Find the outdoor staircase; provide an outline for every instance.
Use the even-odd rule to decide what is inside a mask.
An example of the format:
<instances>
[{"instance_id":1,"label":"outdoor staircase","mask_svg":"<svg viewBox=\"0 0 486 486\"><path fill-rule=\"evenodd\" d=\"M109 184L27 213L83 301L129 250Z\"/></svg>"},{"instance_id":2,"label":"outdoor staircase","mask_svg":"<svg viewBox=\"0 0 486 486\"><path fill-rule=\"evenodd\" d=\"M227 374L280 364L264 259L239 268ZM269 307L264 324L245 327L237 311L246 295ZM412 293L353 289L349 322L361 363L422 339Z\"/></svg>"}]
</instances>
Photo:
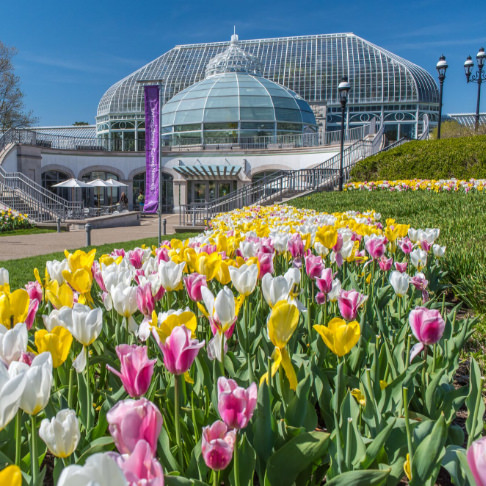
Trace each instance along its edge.
<instances>
[{"instance_id":1,"label":"outdoor staircase","mask_svg":"<svg viewBox=\"0 0 486 486\"><path fill-rule=\"evenodd\" d=\"M336 155L322 163L308 169L284 171L266 177L243 187L221 198L205 203L194 203L183 206L180 211L179 226L181 228L206 226L207 222L218 214L251 205L268 205L282 202L314 192L337 189L339 183L341 154ZM345 148L343 152L343 183L347 182L351 170L357 162L382 150L384 141L384 129L383 124L378 132L354 143Z\"/></svg>"},{"instance_id":2,"label":"outdoor staircase","mask_svg":"<svg viewBox=\"0 0 486 486\"><path fill-rule=\"evenodd\" d=\"M55 222L59 218L63 221L67 219L84 219L83 203L77 202L70 202L54 194L20 172L7 172L0 165L0 204L4 207L9 208L18 213L26 214L29 220L37 223L44 222Z\"/></svg>"}]
</instances>

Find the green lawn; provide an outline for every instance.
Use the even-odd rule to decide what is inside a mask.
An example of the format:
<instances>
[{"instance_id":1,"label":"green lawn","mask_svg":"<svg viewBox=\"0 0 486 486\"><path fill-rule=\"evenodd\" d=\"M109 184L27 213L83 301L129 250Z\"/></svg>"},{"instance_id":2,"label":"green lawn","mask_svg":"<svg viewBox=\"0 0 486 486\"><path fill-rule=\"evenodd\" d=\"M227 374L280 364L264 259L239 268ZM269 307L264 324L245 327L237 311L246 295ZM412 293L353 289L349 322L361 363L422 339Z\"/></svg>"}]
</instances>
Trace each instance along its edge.
<instances>
[{"instance_id":1,"label":"green lawn","mask_svg":"<svg viewBox=\"0 0 486 486\"><path fill-rule=\"evenodd\" d=\"M439 193L417 192L354 191L350 192L322 192L296 199L291 204L300 208L309 208L329 212L352 210L364 211L373 209L381 214L383 222L388 218L394 218L400 223L410 224L414 228L439 227L441 232L437 243L447 247L444 263L448 273L447 277L456 297L463 301L466 307L482 317L472 344L472 351L484 363L486 348L486 195L475 193Z\"/></svg>"},{"instance_id":2,"label":"green lawn","mask_svg":"<svg viewBox=\"0 0 486 486\"><path fill-rule=\"evenodd\" d=\"M34 234L49 233L57 231L55 229L39 228L33 227L35 228L27 228L21 229L5 232L0 232L0 237L9 236L25 235Z\"/></svg>"},{"instance_id":3,"label":"green lawn","mask_svg":"<svg viewBox=\"0 0 486 486\"><path fill-rule=\"evenodd\" d=\"M61 260L65 258L63 251L54 253L20 259L0 261L0 267L6 268L9 272L10 278L10 284L12 289L23 287L29 281L34 280L33 268L38 268L41 272L41 276L45 267L45 263L50 260ZM137 247L141 247L144 244L148 246L157 245L157 237L125 242L121 242L102 245L95 247L94 246L80 248L87 251L93 248L97 248L97 256L110 252L116 248L123 248L127 251ZM198 233L179 233L172 235L167 235L162 238L171 240L173 238L182 239L186 239Z\"/></svg>"}]
</instances>

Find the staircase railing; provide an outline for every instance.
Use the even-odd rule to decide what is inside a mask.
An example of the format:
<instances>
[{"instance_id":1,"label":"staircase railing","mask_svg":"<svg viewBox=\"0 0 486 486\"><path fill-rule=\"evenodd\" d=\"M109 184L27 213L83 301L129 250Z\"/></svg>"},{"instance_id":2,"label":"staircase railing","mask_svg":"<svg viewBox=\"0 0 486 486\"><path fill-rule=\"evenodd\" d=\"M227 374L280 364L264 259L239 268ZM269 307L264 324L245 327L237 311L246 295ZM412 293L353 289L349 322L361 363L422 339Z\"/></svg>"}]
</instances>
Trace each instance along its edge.
<instances>
[{"instance_id":1,"label":"staircase railing","mask_svg":"<svg viewBox=\"0 0 486 486\"><path fill-rule=\"evenodd\" d=\"M51 192L20 172L7 172L0 166L0 182L4 188L0 196L0 201L4 202L9 197L9 204L6 205L17 211L27 213L30 218L38 222L53 221L59 217L63 220L68 219L84 219L83 202L70 202ZM6 189L10 191L8 195Z\"/></svg>"},{"instance_id":2,"label":"staircase railing","mask_svg":"<svg viewBox=\"0 0 486 486\"><path fill-rule=\"evenodd\" d=\"M424 114L423 119L423 128L422 132L417 138L417 140L427 140L429 139L430 121L428 114Z\"/></svg>"}]
</instances>

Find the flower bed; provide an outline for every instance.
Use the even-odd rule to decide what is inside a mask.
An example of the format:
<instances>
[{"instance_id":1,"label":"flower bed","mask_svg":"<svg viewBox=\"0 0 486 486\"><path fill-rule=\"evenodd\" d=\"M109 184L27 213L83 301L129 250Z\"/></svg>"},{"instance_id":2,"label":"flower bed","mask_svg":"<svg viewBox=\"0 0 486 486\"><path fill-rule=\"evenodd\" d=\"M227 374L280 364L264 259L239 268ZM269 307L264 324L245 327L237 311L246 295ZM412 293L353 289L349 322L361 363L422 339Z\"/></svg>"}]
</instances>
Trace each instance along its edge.
<instances>
[{"instance_id":1,"label":"flower bed","mask_svg":"<svg viewBox=\"0 0 486 486\"><path fill-rule=\"evenodd\" d=\"M13 231L20 229L26 229L34 227L27 218L27 215L18 214L14 214L9 208L7 211L0 211L0 233L3 233Z\"/></svg>"},{"instance_id":2,"label":"flower bed","mask_svg":"<svg viewBox=\"0 0 486 486\"><path fill-rule=\"evenodd\" d=\"M400 180L390 181L384 180L378 181L352 182L345 185L344 190L349 191L360 190L371 191L375 190L396 191L418 191L441 192L457 192L459 191L467 193L471 191L476 192L485 192L486 184L486 179L470 179L470 181L453 179L443 180L411 179L413 180Z\"/></svg>"},{"instance_id":3,"label":"flower bed","mask_svg":"<svg viewBox=\"0 0 486 486\"><path fill-rule=\"evenodd\" d=\"M484 458L482 380L477 364L471 359L469 385L460 387L453 382L462 348L473 332L474 318L456 320L457 308L447 308L440 292L445 248L438 245L439 229L414 229L373 212L325 214L283 206L247 208L215 217L206 233L185 241L169 240L159 248L140 248L127 252L122 249L96 257L95 251L66 253L66 260L48 262L25 289L10 290L7 271L0 271L0 445L0 484L20 485L20 469L33 484L41 484L48 469L47 484L141 485L264 484L274 485L315 484L348 485L398 484L406 475L412 485L433 484L443 466L457 484L473 484L474 478L484 481ZM470 413L463 430L455 421L456 412L465 405Z\"/></svg>"}]
</instances>

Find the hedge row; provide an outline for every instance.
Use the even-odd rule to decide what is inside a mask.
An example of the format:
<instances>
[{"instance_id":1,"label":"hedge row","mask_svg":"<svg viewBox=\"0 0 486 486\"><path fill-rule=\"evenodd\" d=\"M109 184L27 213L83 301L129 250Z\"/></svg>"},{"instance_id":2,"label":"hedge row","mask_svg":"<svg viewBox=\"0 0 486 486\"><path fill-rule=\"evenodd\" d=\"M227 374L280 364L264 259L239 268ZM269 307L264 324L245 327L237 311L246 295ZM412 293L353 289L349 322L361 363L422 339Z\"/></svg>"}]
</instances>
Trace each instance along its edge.
<instances>
[{"instance_id":1,"label":"hedge row","mask_svg":"<svg viewBox=\"0 0 486 486\"><path fill-rule=\"evenodd\" d=\"M417 178L422 179L444 179L455 178L459 179L486 178L486 135L470 137L423 141L412 141L390 150L365 159L357 164L351 172L351 181L411 179Z\"/></svg>"}]
</instances>

